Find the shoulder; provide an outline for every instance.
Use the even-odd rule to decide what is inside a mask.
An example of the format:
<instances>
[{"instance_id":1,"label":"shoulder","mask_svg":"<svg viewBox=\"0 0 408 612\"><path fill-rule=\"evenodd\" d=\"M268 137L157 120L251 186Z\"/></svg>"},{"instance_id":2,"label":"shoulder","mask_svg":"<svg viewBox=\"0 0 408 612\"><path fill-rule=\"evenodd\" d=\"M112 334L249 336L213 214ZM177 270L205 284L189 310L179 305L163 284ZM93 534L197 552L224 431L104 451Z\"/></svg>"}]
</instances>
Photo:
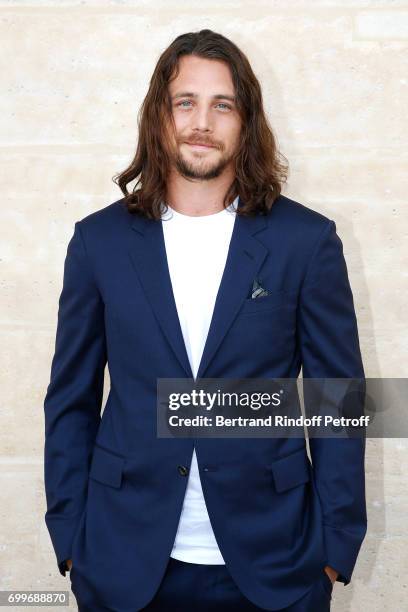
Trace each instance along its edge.
<instances>
[{"instance_id":1,"label":"shoulder","mask_svg":"<svg viewBox=\"0 0 408 612\"><path fill-rule=\"evenodd\" d=\"M77 223L86 231L92 231L93 229L102 228L108 226L112 223L119 223L128 220L127 218L132 216L128 212L125 206L125 199L123 198L105 206L88 214L84 217L78 219Z\"/></svg>"},{"instance_id":2,"label":"shoulder","mask_svg":"<svg viewBox=\"0 0 408 612\"><path fill-rule=\"evenodd\" d=\"M277 225L281 227L289 228L294 232L306 232L308 236L312 237L319 234L334 223L329 217L305 204L299 202L282 195L280 195L273 204L268 214L268 226Z\"/></svg>"},{"instance_id":3,"label":"shoulder","mask_svg":"<svg viewBox=\"0 0 408 612\"><path fill-rule=\"evenodd\" d=\"M327 242L339 241L336 232L336 225L334 221L324 214L302 203L284 196L280 195L273 204L267 216L266 230L260 238L264 241L266 246L273 244L282 252L290 253L290 257L299 262L299 266L308 261L318 246Z\"/></svg>"},{"instance_id":4,"label":"shoulder","mask_svg":"<svg viewBox=\"0 0 408 612\"><path fill-rule=\"evenodd\" d=\"M124 198L121 198L96 211L92 212L81 218L76 222L84 236L88 239L96 239L100 240L105 237L114 235L116 231L120 231L128 226L132 218L126 207Z\"/></svg>"}]
</instances>

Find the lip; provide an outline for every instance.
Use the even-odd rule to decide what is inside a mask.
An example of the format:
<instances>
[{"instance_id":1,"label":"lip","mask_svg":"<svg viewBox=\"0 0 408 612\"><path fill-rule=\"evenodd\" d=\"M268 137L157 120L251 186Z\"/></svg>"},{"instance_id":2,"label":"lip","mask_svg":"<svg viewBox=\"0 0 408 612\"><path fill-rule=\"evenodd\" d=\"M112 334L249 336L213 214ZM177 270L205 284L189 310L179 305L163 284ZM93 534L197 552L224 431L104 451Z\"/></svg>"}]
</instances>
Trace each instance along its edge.
<instances>
[{"instance_id":1,"label":"lip","mask_svg":"<svg viewBox=\"0 0 408 612\"><path fill-rule=\"evenodd\" d=\"M199 150L209 149L210 148L215 148L211 145L197 143L193 143L187 142L184 144L188 144L191 147L195 148Z\"/></svg>"}]
</instances>

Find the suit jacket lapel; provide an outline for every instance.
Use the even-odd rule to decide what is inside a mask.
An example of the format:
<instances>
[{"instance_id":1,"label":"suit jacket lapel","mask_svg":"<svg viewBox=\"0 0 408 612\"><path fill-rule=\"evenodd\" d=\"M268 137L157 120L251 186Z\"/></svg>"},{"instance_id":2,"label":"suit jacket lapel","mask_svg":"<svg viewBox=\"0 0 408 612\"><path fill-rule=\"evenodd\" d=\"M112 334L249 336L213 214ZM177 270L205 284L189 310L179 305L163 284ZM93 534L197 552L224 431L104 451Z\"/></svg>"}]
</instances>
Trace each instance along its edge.
<instances>
[{"instance_id":1,"label":"suit jacket lapel","mask_svg":"<svg viewBox=\"0 0 408 612\"><path fill-rule=\"evenodd\" d=\"M242 217L236 215L225 267L215 302L213 315L196 378L202 378L212 359L251 288L252 284L269 250L252 235L266 227L266 220L264 216ZM135 216L131 224L133 234L129 254L144 290L164 334L188 377L193 379L193 375L185 346L170 278L163 233L162 222ZM238 205L242 205L240 199Z\"/></svg>"},{"instance_id":2,"label":"suit jacket lapel","mask_svg":"<svg viewBox=\"0 0 408 612\"><path fill-rule=\"evenodd\" d=\"M197 374L197 379L204 376L215 354L244 301L250 294L253 282L269 251L266 247L252 235L266 227L266 220L264 216L260 216L244 218L237 215L235 221L225 266L217 295L210 327Z\"/></svg>"},{"instance_id":3,"label":"suit jacket lapel","mask_svg":"<svg viewBox=\"0 0 408 612\"><path fill-rule=\"evenodd\" d=\"M161 221L150 220L143 217L135 216L131 225L133 232L129 253L134 267L159 324L176 356L189 378L193 378L192 372L184 342L172 288L167 259L162 225Z\"/></svg>"}]
</instances>

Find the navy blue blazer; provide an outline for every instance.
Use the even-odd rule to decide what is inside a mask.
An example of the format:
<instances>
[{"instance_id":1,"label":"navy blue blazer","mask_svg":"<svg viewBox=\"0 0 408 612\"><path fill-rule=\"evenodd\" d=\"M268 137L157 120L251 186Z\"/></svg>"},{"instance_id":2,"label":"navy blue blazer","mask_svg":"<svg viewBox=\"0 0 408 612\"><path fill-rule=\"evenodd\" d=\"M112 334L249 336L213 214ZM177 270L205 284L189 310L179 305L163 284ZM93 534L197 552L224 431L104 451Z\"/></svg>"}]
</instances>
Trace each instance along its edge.
<instances>
[{"instance_id":1,"label":"navy blue blazer","mask_svg":"<svg viewBox=\"0 0 408 612\"><path fill-rule=\"evenodd\" d=\"M188 471L195 445L203 491L214 533L230 573L245 596L258 606L271 611L288 606L309 590L326 564L340 572L338 582L349 583L367 527L364 466L365 438L310 438L310 462L304 438L165 439L156 437L156 378L193 378L179 322L167 263L162 223L128 213L123 198L77 221L67 249L50 380L44 401L45 421L44 471L47 506L45 518L61 573L65 575L63 560L73 559L72 588L84 605L103 606L123 612L134 612L148 604L157 591L173 546L186 488ZM281 194L267 215L236 217L227 258L197 378L297 378L302 367L303 377L364 378L355 312L342 245L333 220ZM108 362L111 386L101 418L104 370ZM251 300L253 279L260 278L269 295Z\"/></svg>"}]
</instances>

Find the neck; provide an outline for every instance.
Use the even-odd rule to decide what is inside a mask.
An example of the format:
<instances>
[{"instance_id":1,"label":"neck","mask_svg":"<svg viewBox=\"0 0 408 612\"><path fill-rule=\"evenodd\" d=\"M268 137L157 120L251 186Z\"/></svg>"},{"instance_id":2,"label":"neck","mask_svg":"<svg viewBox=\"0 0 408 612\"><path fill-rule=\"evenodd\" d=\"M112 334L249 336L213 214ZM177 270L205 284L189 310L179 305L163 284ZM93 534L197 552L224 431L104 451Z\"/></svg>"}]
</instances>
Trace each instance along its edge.
<instances>
[{"instance_id":1,"label":"neck","mask_svg":"<svg viewBox=\"0 0 408 612\"><path fill-rule=\"evenodd\" d=\"M219 212L224 209L223 200L234 179L229 173L225 173L221 176L211 180L186 179L177 173L171 172L166 185L166 202L175 210L180 213L195 216L201 216L213 214ZM235 196L235 194L228 203L232 202Z\"/></svg>"}]
</instances>

